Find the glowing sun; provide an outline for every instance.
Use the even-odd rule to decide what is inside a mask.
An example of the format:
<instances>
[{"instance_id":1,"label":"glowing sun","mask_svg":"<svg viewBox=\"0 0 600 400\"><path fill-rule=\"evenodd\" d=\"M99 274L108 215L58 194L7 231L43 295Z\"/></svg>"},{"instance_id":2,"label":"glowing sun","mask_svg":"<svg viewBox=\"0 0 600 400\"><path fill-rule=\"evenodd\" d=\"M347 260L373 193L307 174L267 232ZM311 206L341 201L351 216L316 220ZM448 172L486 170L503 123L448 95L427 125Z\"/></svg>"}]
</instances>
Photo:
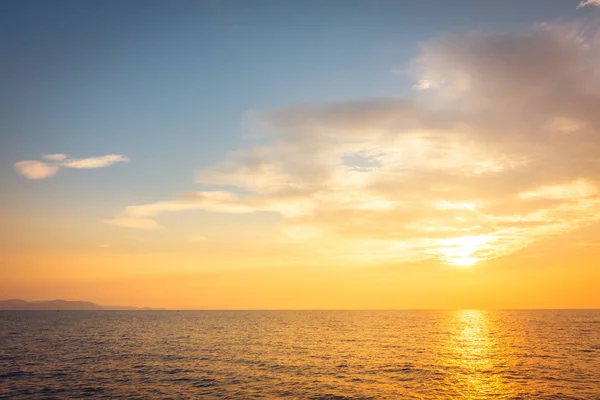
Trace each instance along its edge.
<instances>
[{"instance_id":1,"label":"glowing sun","mask_svg":"<svg viewBox=\"0 0 600 400\"><path fill-rule=\"evenodd\" d=\"M492 239L489 235L478 235L476 236L465 236L438 240L438 251L443 261L450 265L458 267L469 267L486 258L478 255Z\"/></svg>"}]
</instances>

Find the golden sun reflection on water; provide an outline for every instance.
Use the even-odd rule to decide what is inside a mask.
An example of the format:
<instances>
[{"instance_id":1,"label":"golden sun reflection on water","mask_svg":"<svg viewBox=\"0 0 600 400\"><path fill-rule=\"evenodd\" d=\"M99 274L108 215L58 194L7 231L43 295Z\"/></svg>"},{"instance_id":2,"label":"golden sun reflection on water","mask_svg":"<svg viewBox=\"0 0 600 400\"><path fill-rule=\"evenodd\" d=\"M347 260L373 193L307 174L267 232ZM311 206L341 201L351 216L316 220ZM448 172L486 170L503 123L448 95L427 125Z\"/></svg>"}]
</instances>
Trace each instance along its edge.
<instances>
[{"instance_id":1,"label":"golden sun reflection on water","mask_svg":"<svg viewBox=\"0 0 600 400\"><path fill-rule=\"evenodd\" d=\"M453 312L450 316L449 324L450 332L443 352L447 362L449 374L446 379L449 386L456 390L455 396L465 399L510 398L516 391L515 383L505 377L511 373L511 347L506 343L501 343L499 333L504 327L498 326L489 312L480 310L460 310Z\"/></svg>"}]
</instances>

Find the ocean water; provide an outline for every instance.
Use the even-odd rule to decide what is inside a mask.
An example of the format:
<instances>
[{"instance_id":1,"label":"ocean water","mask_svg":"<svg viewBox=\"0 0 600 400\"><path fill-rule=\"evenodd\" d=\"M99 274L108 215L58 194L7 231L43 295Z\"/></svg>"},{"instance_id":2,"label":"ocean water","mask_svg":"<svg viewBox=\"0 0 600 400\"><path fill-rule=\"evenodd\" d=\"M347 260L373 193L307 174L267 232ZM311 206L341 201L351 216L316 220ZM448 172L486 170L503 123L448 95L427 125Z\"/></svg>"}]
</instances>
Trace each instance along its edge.
<instances>
[{"instance_id":1,"label":"ocean water","mask_svg":"<svg viewBox=\"0 0 600 400\"><path fill-rule=\"evenodd\" d=\"M122 311L0 312L0 399L23 399L110 398L123 399L273 399L277 398L314 399L600 399L600 310L520 311L470 311Z\"/></svg>"}]
</instances>

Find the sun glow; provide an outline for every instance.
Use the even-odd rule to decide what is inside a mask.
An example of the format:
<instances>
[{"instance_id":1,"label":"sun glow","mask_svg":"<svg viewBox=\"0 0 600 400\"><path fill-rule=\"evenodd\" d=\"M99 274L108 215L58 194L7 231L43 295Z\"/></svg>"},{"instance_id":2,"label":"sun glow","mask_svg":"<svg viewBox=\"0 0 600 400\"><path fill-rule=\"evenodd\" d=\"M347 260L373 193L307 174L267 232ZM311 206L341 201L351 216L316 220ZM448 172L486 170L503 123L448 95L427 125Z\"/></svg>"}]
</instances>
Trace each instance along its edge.
<instances>
[{"instance_id":1,"label":"sun glow","mask_svg":"<svg viewBox=\"0 0 600 400\"><path fill-rule=\"evenodd\" d=\"M452 259L451 264L458 267L469 267L482 260L482 258L474 257L458 257L460 258L456 258Z\"/></svg>"},{"instance_id":2,"label":"sun glow","mask_svg":"<svg viewBox=\"0 0 600 400\"><path fill-rule=\"evenodd\" d=\"M480 261L484 260L485 258L479 255L478 255L492 239L489 235L480 235L476 236L467 236L438 240L439 249L438 250L442 258L447 264L458 267L469 267Z\"/></svg>"}]
</instances>

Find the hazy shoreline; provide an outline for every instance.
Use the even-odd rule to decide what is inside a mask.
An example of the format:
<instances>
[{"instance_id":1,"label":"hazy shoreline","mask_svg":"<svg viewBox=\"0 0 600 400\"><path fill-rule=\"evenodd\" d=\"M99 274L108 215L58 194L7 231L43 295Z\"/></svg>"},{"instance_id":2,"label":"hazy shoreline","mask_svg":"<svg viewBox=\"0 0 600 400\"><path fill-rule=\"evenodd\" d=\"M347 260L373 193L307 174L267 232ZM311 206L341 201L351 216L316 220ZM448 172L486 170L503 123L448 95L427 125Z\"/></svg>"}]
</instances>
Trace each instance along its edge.
<instances>
[{"instance_id":1,"label":"hazy shoreline","mask_svg":"<svg viewBox=\"0 0 600 400\"><path fill-rule=\"evenodd\" d=\"M9 299L7 300L0 300L0 311L162 311L166 309L160 308L125 306L106 306L87 301L69 301L60 299L45 301L33 301L31 302L20 299Z\"/></svg>"}]
</instances>

